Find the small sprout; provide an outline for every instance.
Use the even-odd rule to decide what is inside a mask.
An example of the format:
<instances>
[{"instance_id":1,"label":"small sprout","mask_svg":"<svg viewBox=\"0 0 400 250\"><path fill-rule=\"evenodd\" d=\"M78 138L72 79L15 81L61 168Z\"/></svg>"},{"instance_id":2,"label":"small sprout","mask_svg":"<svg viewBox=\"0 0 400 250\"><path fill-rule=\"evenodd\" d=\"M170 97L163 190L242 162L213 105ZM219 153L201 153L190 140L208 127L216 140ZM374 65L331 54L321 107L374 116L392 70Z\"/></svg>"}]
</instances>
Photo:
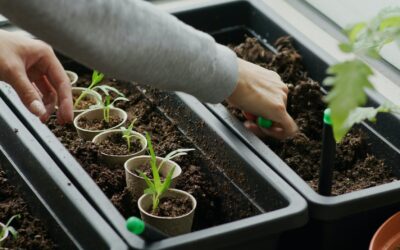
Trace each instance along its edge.
<instances>
[{"instance_id":1,"label":"small sprout","mask_svg":"<svg viewBox=\"0 0 400 250\"><path fill-rule=\"evenodd\" d=\"M122 132L122 137L126 140L128 149L128 153L130 151L131 147L131 139L134 135L132 133L132 129L133 131L134 124L137 120L137 118L135 118L131 123L128 128L122 127L120 128Z\"/></svg>"},{"instance_id":2,"label":"small sprout","mask_svg":"<svg viewBox=\"0 0 400 250\"><path fill-rule=\"evenodd\" d=\"M186 152L194 150L195 149L179 149L172 152L167 155L160 164L158 167L156 157L151 141L150 135L146 132L146 136L150 158L150 164L153 176L153 180L151 180L142 172L140 172L140 176L147 182L148 188L143 192L146 194L152 195L152 202L153 200L152 210L153 214L157 211L160 199L161 196L169 189L174 171L175 170L175 166L170 169L163 183L159 174L160 169L165 162L179 156L186 155Z\"/></svg>"},{"instance_id":3,"label":"small sprout","mask_svg":"<svg viewBox=\"0 0 400 250\"><path fill-rule=\"evenodd\" d=\"M104 74L99 72L95 70L94 69L92 76L92 80L90 85L86 90L82 92L78 98L76 100L74 104L74 108L75 110L81 100L92 90L94 89L96 85L102 81L104 77Z\"/></svg>"},{"instance_id":4,"label":"small sprout","mask_svg":"<svg viewBox=\"0 0 400 250\"><path fill-rule=\"evenodd\" d=\"M18 214L13 216L8 220L8 221L5 226L1 229L0 235L0 239L2 239L7 232L8 232L12 235L14 239L17 239L18 235L18 232L13 228L15 227L10 226L10 225L15 218L20 219L21 216ZM2 244L5 239L3 239L3 241L0 241L0 247Z\"/></svg>"},{"instance_id":5,"label":"small sprout","mask_svg":"<svg viewBox=\"0 0 400 250\"><path fill-rule=\"evenodd\" d=\"M114 103L118 101L128 101L130 100L126 98L124 94L115 88L107 85L101 85L93 88L93 90L99 89L103 92L105 96L103 102L101 95L95 97L98 99L98 100L100 104L99 104L92 106L92 108L97 107L103 108L103 117L105 122L109 123L110 117L109 112L110 114L110 107L114 107ZM110 92L114 92L119 96L115 98L114 98L112 102L111 101L111 97Z\"/></svg>"}]
</instances>

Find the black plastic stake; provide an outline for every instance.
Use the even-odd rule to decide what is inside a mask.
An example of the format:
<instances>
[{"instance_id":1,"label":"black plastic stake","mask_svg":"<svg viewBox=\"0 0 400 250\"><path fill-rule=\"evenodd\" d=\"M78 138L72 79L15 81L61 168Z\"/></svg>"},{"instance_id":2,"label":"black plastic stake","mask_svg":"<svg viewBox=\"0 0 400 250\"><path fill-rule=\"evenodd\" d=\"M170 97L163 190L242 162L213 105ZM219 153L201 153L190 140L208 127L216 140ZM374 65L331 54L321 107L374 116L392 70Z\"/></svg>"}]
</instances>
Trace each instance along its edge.
<instances>
[{"instance_id":1,"label":"black plastic stake","mask_svg":"<svg viewBox=\"0 0 400 250\"><path fill-rule=\"evenodd\" d=\"M321 161L318 190L321 195L329 196L331 195L332 179L334 162L335 158L336 148L336 143L334 139L331 119L330 114L330 109L326 109L324 112L322 142L322 152Z\"/></svg>"},{"instance_id":2,"label":"black plastic stake","mask_svg":"<svg viewBox=\"0 0 400 250\"><path fill-rule=\"evenodd\" d=\"M145 241L150 242L158 241L169 237L164 233L146 223L140 219L134 216L129 218L126 222L126 226L129 231L134 234L141 236Z\"/></svg>"}]
</instances>

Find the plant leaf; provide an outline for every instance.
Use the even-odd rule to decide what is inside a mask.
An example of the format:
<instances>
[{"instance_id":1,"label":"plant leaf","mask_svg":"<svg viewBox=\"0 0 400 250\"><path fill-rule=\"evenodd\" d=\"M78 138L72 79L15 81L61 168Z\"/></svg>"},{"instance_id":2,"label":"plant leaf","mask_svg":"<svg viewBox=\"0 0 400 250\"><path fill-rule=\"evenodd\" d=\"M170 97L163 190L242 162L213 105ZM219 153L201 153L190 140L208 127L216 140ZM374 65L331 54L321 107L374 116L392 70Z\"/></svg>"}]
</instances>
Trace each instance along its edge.
<instances>
[{"instance_id":1,"label":"plant leaf","mask_svg":"<svg viewBox=\"0 0 400 250\"><path fill-rule=\"evenodd\" d=\"M148 186L148 188L154 191L155 194L156 189L154 184L143 172L139 171L140 175L145 181Z\"/></svg>"},{"instance_id":2,"label":"plant leaf","mask_svg":"<svg viewBox=\"0 0 400 250\"><path fill-rule=\"evenodd\" d=\"M105 95L109 95L110 92L113 92L117 94L118 96L125 97L125 95L117 89L113 87L106 85L101 85L94 87L93 90L98 89L99 89L103 92L104 92Z\"/></svg>"},{"instance_id":3,"label":"plant leaf","mask_svg":"<svg viewBox=\"0 0 400 250\"><path fill-rule=\"evenodd\" d=\"M146 137L149 151L150 155L150 163L152 171L154 181L154 185L156 190L161 186L161 182L157 166L156 156L152 145L151 140L149 133L146 132Z\"/></svg>"},{"instance_id":4,"label":"plant leaf","mask_svg":"<svg viewBox=\"0 0 400 250\"><path fill-rule=\"evenodd\" d=\"M116 98L111 102L111 106L113 106L116 101L128 101L130 100L124 97L118 97Z\"/></svg>"},{"instance_id":5,"label":"plant leaf","mask_svg":"<svg viewBox=\"0 0 400 250\"><path fill-rule=\"evenodd\" d=\"M7 228L9 232L10 232L14 239L17 239L18 237L18 233L15 229L14 227L10 226Z\"/></svg>"},{"instance_id":6,"label":"plant leaf","mask_svg":"<svg viewBox=\"0 0 400 250\"><path fill-rule=\"evenodd\" d=\"M166 178L159 193L160 196L166 192L169 188L172 180L172 176L174 172L175 168L175 166L173 166L168 173Z\"/></svg>"},{"instance_id":7,"label":"plant leaf","mask_svg":"<svg viewBox=\"0 0 400 250\"><path fill-rule=\"evenodd\" d=\"M373 73L371 69L364 63L358 60L354 60L350 61L347 61L333 65L328 69L328 73L334 75L329 78L328 83L332 85L333 83L333 87L326 98L328 105L331 110L331 116L333 124L334 135L337 142L341 140L344 136L346 131L343 130L343 126L351 110L363 105L367 102L367 97L364 91L365 88L373 88L372 84L368 79Z\"/></svg>"}]
</instances>

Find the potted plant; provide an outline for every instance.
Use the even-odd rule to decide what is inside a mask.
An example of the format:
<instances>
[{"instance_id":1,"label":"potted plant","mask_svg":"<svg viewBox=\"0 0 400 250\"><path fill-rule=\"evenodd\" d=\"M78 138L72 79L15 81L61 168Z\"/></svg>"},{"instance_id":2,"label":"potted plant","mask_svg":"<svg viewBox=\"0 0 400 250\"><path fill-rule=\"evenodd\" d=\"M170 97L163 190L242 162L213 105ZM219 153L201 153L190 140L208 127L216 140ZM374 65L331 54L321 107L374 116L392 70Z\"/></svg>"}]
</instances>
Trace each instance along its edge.
<instances>
[{"instance_id":1,"label":"potted plant","mask_svg":"<svg viewBox=\"0 0 400 250\"><path fill-rule=\"evenodd\" d=\"M106 130L110 130L120 128L126 123L127 119L127 115L125 111L121 109L113 107L117 101L129 101L124 95L114 88L104 85L102 86L97 86L105 93L104 101L100 103L101 108L95 108L84 112L75 117L74 121L74 125L80 137L86 140L91 140L98 134ZM109 90L116 92L118 96L111 101L111 96ZM81 95L77 100L78 103L85 96ZM87 89L90 90L94 88L90 87Z\"/></svg>"},{"instance_id":2,"label":"potted plant","mask_svg":"<svg viewBox=\"0 0 400 250\"><path fill-rule=\"evenodd\" d=\"M174 151L169 154L160 162L155 155L151 142L149 134L146 133L146 137L148 142L149 155L149 161L151 169L152 178L147 177L149 174L144 172L141 170L135 170L140 173L140 177L144 179L148 187L144 190L144 194L138 199L138 206L143 220L147 223L157 228L168 235L173 236L191 232L194 214L197 203L195 198L187 192L176 189L170 189L171 184L175 169L176 166L172 166L166 173L163 180L160 174L164 164L171 159L180 155L186 155L187 150Z\"/></svg>"},{"instance_id":3,"label":"potted plant","mask_svg":"<svg viewBox=\"0 0 400 250\"><path fill-rule=\"evenodd\" d=\"M396 250L400 249L400 212L393 215L382 224L375 233L370 243L369 250Z\"/></svg>"},{"instance_id":4,"label":"potted plant","mask_svg":"<svg viewBox=\"0 0 400 250\"><path fill-rule=\"evenodd\" d=\"M76 116L88 109L98 106L101 104L101 97L97 92L90 90L85 89L87 88L77 87L72 87L71 90L73 99L74 107L73 111L75 116ZM77 99L83 94L81 93L85 93L85 96L78 102L77 103Z\"/></svg>"},{"instance_id":5,"label":"potted plant","mask_svg":"<svg viewBox=\"0 0 400 250\"><path fill-rule=\"evenodd\" d=\"M139 156L133 157L126 161L124 165L127 186L133 198L133 199L137 200L143 193L147 186L146 179L141 175L144 174L148 178L152 179L154 177L152 169L152 155L155 154L152 146L150 137L148 133L146 133L147 147L149 151L150 156ZM172 161L173 158L180 156L186 155L188 151L191 151L195 149L180 149L172 151L163 158L154 156L158 171L158 175L163 179L167 178L168 173L170 173L171 169L174 169L172 173L170 187L175 187L178 178L181 174L182 171L180 167L176 162Z\"/></svg>"},{"instance_id":6,"label":"potted plant","mask_svg":"<svg viewBox=\"0 0 400 250\"><path fill-rule=\"evenodd\" d=\"M97 135L93 138L92 142L98 145L101 156L106 161L109 166L122 165L130 158L140 155L144 154L146 150L147 146L147 142L145 137L141 134L133 130L134 124L136 120L135 118L131 123L128 128L122 127L119 129L108 130L101 133Z\"/></svg>"},{"instance_id":7,"label":"potted plant","mask_svg":"<svg viewBox=\"0 0 400 250\"><path fill-rule=\"evenodd\" d=\"M6 224L4 224L0 222L0 248L9 235L10 234L12 235L14 239L17 239L18 235L18 232L11 226L10 225L15 218L19 219L20 217L20 215L19 214L11 217Z\"/></svg>"}]
</instances>

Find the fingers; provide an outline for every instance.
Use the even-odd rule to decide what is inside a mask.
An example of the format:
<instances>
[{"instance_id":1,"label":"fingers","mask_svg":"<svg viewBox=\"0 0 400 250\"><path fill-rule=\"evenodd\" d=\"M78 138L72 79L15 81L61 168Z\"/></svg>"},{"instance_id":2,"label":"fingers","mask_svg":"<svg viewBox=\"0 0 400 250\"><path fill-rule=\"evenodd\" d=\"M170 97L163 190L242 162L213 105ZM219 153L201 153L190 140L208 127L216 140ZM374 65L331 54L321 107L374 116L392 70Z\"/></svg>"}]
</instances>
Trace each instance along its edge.
<instances>
[{"instance_id":1,"label":"fingers","mask_svg":"<svg viewBox=\"0 0 400 250\"><path fill-rule=\"evenodd\" d=\"M7 82L12 83L13 88L14 88L24 105L34 114L39 117L40 117L46 114L46 109L43 103L39 94L34 86L28 78L26 74L25 68L21 65L14 65L11 70L8 70L8 74L4 75L4 80Z\"/></svg>"},{"instance_id":2,"label":"fingers","mask_svg":"<svg viewBox=\"0 0 400 250\"><path fill-rule=\"evenodd\" d=\"M47 79L41 72L36 69L36 67L32 67L28 72L28 76L31 82L33 82L33 85L37 87L39 92L40 92L42 100L46 109L46 114L39 117L42 122L45 122L49 117L55 110L55 106L57 103L57 94L56 92Z\"/></svg>"},{"instance_id":3,"label":"fingers","mask_svg":"<svg viewBox=\"0 0 400 250\"><path fill-rule=\"evenodd\" d=\"M58 60L54 54L55 53L51 50L47 50L43 57L38 62L35 67L39 69L47 77L48 81L56 92L57 93L58 105L57 118L58 116L59 123L71 122L73 118L71 86L68 78L61 64Z\"/></svg>"}]
</instances>

